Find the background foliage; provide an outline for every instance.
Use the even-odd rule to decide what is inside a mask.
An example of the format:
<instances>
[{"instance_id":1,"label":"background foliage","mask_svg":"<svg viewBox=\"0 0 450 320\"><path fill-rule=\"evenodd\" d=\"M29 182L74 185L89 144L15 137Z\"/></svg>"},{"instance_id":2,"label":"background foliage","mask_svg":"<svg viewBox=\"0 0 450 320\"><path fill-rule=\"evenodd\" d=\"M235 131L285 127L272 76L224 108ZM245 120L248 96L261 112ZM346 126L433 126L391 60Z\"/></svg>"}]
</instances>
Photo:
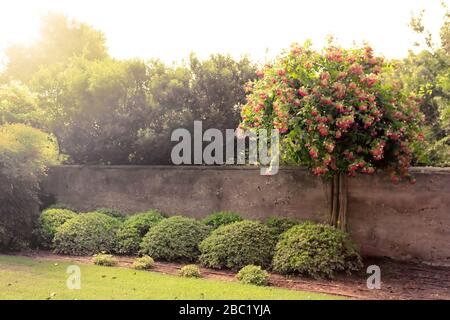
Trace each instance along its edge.
<instances>
[{"instance_id":1,"label":"background foliage","mask_svg":"<svg viewBox=\"0 0 450 320\"><path fill-rule=\"evenodd\" d=\"M247 82L256 79L256 64L246 58L236 60L229 56L217 54L201 61L194 53L185 61L170 65L157 60L117 60L109 56L104 35L90 26L57 14L50 14L43 19L40 39L30 46L12 45L6 51L6 67L0 75L0 122L28 124L54 134L57 138L68 163L93 164L170 164L170 135L174 128L182 127L192 130L192 120L202 120L204 129L212 127L222 130L238 127L240 117L240 106L246 104L244 88ZM414 163L432 165L448 165L449 143L448 137L449 129L449 13L445 7L445 17L438 43L434 43L420 16L414 17L411 22L412 29L423 36L424 40L420 51L412 52L406 59L399 61L386 61L385 68L379 76L383 86L392 86L407 94L413 93L420 97L420 109L426 116L425 143L416 143L413 147L415 152ZM276 126L284 131L285 118L281 117ZM346 67L344 61L333 68ZM332 93L322 92L325 98ZM324 79L318 79L317 88ZM304 78L307 74L297 75Z\"/></svg>"},{"instance_id":2,"label":"background foliage","mask_svg":"<svg viewBox=\"0 0 450 320\"><path fill-rule=\"evenodd\" d=\"M39 202L38 198L39 180L46 174L47 166L59 163L58 148L55 138L37 129L21 124L5 124L0 127L0 246L0 250L12 250L23 245L29 241L32 233L34 223L38 216Z\"/></svg>"},{"instance_id":3,"label":"background foliage","mask_svg":"<svg viewBox=\"0 0 450 320\"><path fill-rule=\"evenodd\" d=\"M192 130L193 120L202 120L204 129L211 127L223 130L236 127L239 122L239 110L236 106L245 100L244 84L255 76L255 65L246 58L236 60L226 55L216 54L205 60L200 60L193 53L187 61L178 64L168 65L156 59L150 61L113 59L107 53L104 35L88 25L71 20L62 15L50 14L43 21L40 40L29 47L13 45L6 50L7 62L6 68L0 78L3 84L0 88L0 121L28 123L51 132L57 137L62 152L69 156L67 162L93 164L169 164L171 148L170 137L172 130L182 127Z\"/></svg>"},{"instance_id":4,"label":"background foliage","mask_svg":"<svg viewBox=\"0 0 450 320\"><path fill-rule=\"evenodd\" d=\"M439 38L436 43L423 22L423 12L411 19L410 25L413 31L417 33L421 40L414 45L417 47L415 51L411 50L407 58L400 61L394 61L395 71L390 80L397 81L404 91L414 92L421 97L420 107L426 117L425 140L425 148L416 152L416 163L424 165L445 166L450 166L450 140L449 136L450 130L450 13L447 7L443 3L444 15L444 21L440 31Z\"/></svg>"}]
</instances>

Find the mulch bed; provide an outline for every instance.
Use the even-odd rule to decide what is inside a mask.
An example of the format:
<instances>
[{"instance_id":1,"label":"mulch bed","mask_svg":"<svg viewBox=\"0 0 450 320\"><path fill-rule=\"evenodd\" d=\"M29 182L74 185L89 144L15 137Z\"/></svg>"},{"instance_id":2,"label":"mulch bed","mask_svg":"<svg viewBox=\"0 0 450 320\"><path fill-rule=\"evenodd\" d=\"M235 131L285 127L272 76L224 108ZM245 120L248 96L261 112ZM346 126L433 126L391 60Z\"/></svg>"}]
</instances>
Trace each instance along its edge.
<instances>
[{"instance_id":1,"label":"mulch bed","mask_svg":"<svg viewBox=\"0 0 450 320\"><path fill-rule=\"evenodd\" d=\"M292 276L288 277L274 273L270 274L270 285L297 290L317 292L344 296L353 299L381 299L385 300L400 299L441 299L450 300L450 267L441 267L410 263L398 262L386 259L365 259L365 265L378 265L381 270L381 289L369 290L366 285L366 280L368 276L364 273L350 275L342 274L331 280L318 280L301 276ZM53 254L48 252L42 251L38 252L20 253L18 255L36 259L48 260L75 261L86 263L91 263L91 257L63 256ZM224 281L235 281L235 273L225 270L217 270L201 268L202 276L208 279L216 279ZM176 275L183 265L175 263L156 262L153 271ZM118 257L120 267L131 267L134 257Z\"/></svg>"}]
</instances>

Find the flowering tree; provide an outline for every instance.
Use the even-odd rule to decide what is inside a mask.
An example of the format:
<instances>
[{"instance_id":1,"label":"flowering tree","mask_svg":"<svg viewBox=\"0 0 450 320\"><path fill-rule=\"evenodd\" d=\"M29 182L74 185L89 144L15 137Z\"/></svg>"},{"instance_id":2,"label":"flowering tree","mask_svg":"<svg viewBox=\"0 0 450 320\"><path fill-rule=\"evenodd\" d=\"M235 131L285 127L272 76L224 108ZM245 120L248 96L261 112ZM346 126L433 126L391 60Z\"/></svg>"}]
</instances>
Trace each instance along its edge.
<instances>
[{"instance_id":1,"label":"flowering tree","mask_svg":"<svg viewBox=\"0 0 450 320\"><path fill-rule=\"evenodd\" d=\"M285 163L308 165L316 175L333 178L332 189L331 224L345 229L346 195L345 188L345 175L354 176L359 173L372 174L381 167L390 173L392 181L396 183L402 178L407 178L414 182L407 171L412 158L410 143L421 136L419 131L423 116L419 111L417 98L404 96L394 86L383 83L382 72L387 66L382 58L374 56L371 47L356 48L347 50L336 46L331 43L321 52L313 51L308 42L302 47L294 44L290 51L284 52L273 64L267 65L257 73L258 79L247 85L247 103L242 107L241 114L242 120L240 126L245 129L256 128L278 128L282 136L282 156Z\"/></svg>"}]
</instances>

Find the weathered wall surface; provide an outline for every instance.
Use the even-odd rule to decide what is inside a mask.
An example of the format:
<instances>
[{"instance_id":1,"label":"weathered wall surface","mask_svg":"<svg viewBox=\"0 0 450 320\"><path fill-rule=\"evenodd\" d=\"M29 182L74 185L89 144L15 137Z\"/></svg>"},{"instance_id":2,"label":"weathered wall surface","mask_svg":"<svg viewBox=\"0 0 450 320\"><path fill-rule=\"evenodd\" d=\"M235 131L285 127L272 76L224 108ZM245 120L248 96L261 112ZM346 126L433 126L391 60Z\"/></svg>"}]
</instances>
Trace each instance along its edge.
<instances>
[{"instance_id":1,"label":"weathered wall surface","mask_svg":"<svg viewBox=\"0 0 450 320\"><path fill-rule=\"evenodd\" d=\"M363 176L349 180L349 203L348 214L349 232L365 254L375 256L386 256L401 260L411 260L416 259L437 264L450 265L450 170L446 169L414 168L413 173L417 180L415 186L408 183L396 185L391 184L388 177L381 175L373 177Z\"/></svg>"},{"instance_id":2,"label":"weathered wall surface","mask_svg":"<svg viewBox=\"0 0 450 320\"><path fill-rule=\"evenodd\" d=\"M229 210L240 212L244 217L263 220L270 216L279 215L322 222L327 221L330 195L329 185L302 168L282 168L276 176L261 176L258 169L241 167L109 166L61 166L52 168L42 187L45 201L55 201L69 204L81 210L92 210L99 207L114 207L129 213L152 208L158 209L170 215L181 214L199 218L214 211ZM387 177L381 174L374 177L363 176L349 180L348 229L364 255L390 257L394 259L417 260L450 266L450 169L427 169L414 168L417 184L404 183L392 186Z\"/></svg>"},{"instance_id":3,"label":"weathered wall surface","mask_svg":"<svg viewBox=\"0 0 450 320\"><path fill-rule=\"evenodd\" d=\"M62 166L52 168L43 187L44 191L54 196L57 201L70 204L81 210L90 210L100 207L113 207L129 213L152 208L158 209L170 215L181 214L199 218L220 210L230 210L240 212L248 218L263 219L276 214L320 221L327 218L327 185L303 169L283 169L275 177L260 176L259 169L238 167L148 166Z\"/></svg>"}]
</instances>

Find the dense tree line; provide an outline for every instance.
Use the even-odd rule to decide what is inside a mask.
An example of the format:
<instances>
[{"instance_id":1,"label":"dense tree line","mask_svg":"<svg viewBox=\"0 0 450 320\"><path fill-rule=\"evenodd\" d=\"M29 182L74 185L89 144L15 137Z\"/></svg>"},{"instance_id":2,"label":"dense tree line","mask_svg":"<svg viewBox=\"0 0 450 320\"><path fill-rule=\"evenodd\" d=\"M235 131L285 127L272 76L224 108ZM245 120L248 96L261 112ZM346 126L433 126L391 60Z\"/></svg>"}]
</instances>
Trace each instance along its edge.
<instances>
[{"instance_id":1,"label":"dense tree line","mask_svg":"<svg viewBox=\"0 0 450 320\"><path fill-rule=\"evenodd\" d=\"M407 58L401 61L394 61L393 64L396 68L394 78L405 91L417 93L421 98L421 111L426 115L425 145L416 154L418 163L429 165L450 165L450 49L450 13L447 7L443 3L444 13L444 22L440 29L438 42L433 39L431 32L427 30L423 22L423 10L419 15L412 18L410 24L412 30L418 34L422 40L414 44L420 49L416 54L411 50Z\"/></svg>"},{"instance_id":2,"label":"dense tree line","mask_svg":"<svg viewBox=\"0 0 450 320\"><path fill-rule=\"evenodd\" d=\"M255 77L255 65L246 58L236 60L229 56L217 54L205 60L200 60L193 53L186 62L175 65L168 65L158 60L145 61L139 60L116 60L108 55L103 34L84 24L75 22L59 15L49 15L43 22L41 40L30 47L12 46L6 52L8 63L1 77L0 96L1 100L0 121L9 123L19 122L29 124L54 134L58 139L61 151L68 156L67 163L129 164L170 163L171 146L170 135L175 128L191 128L194 120L202 120L204 128L214 127L219 129L236 128L239 122L239 105L245 101L244 84Z\"/></svg>"}]
</instances>

